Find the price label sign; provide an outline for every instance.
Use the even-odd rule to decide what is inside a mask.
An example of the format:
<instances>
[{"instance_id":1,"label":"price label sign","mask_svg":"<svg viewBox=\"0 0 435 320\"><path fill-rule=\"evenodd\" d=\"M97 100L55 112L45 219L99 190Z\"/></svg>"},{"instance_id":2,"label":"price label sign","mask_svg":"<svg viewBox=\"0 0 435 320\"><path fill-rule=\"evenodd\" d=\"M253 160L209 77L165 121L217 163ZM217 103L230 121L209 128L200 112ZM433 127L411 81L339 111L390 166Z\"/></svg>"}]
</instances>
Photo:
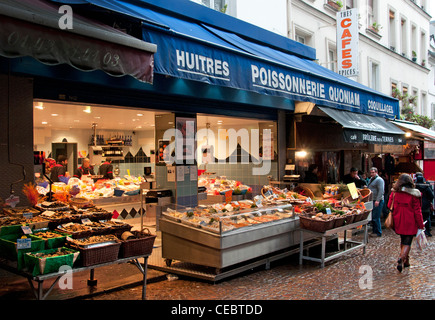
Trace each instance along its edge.
<instances>
[{"instance_id":1,"label":"price label sign","mask_svg":"<svg viewBox=\"0 0 435 320\"><path fill-rule=\"evenodd\" d=\"M25 212L27 213L23 213L23 217L26 219L32 219L33 217L33 213L31 212Z\"/></svg>"},{"instance_id":2,"label":"price label sign","mask_svg":"<svg viewBox=\"0 0 435 320\"><path fill-rule=\"evenodd\" d=\"M332 213L330 208L326 208L326 213L329 215Z\"/></svg>"},{"instance_id":3,"label":"price label sign","mask_svg":"<svg viewBox=\"0 0 435 320\"><path fill-rule=\"evenodd\" d=\"M225 202L228 203L232 201L232 190L229 190L225 192Z\"/></svg>"},{"instance_id":4,"label":"price label sign","mask_svg":"<svg viewBox=\"0 0 435 320\"><path fill-rule=\"evenodd\" d=\"M26 249L30 249L31 247L31 239L29 238L25 238L23 239L17 239L17 249L19 250Z\"/></svg>"},{"instance_id":5,"label":"price label sign","mask_svg":"<svg viewBox=\"0 0 435 320\"><path fill-rule=\"evenodd\" d=\"M32 231L30 227L28 226L22 226L21 228L23 232L23 233L27 235L28 234L32 234Z\"/></svg>"}]
</instances>

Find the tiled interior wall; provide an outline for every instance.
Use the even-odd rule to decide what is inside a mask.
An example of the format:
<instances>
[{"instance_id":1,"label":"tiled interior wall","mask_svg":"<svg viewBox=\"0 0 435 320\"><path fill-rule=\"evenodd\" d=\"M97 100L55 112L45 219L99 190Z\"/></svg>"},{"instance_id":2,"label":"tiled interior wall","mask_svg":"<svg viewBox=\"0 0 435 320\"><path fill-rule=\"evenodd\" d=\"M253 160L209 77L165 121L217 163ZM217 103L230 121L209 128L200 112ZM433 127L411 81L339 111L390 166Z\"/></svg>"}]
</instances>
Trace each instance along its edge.
<instances>
[{"instance_id":1,"label":"tiled interior wall","mask_svg":"<svg viewBox=\"0 0 435 320\"><path fill-rule=\"evenodd\" d=\"M207 172L213 172L217 176L226 176L227 179L239 181L246 185L250 186L253 190L253 194L259 194L261 186L269 183L268 176L272 176L276 180L278 173L278 166L276 160L271 163L271 169L269 174L263 175L253 175L252 169L256 167L260 167L253 164L243 164L239 163L235 164L218 164L220 163L207 164L205 168L206 168ZM202 165L199 169L205 169Z\"/></svg>"}]
</instances>

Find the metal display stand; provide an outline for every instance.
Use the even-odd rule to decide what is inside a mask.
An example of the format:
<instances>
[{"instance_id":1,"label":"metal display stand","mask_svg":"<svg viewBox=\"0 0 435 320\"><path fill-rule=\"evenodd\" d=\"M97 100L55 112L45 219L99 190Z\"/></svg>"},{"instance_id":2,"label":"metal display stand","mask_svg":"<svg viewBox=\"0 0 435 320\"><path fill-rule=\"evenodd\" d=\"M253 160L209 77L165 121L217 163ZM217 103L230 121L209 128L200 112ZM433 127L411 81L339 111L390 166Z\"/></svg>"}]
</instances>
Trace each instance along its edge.
<instances>
[{"instance_id":1,"label":"metal display stand","mask_svg":"<svg viewBox=\"0 0 435 320\"><path fill-rule=\"evenodd\" d=\"M69 270L62 272L51 273L42 275L34 276L31 273L23 271L18 271L16 263L5 259L0 259L0 267L5 270L10 272L27 278L31 288L37 300L45 300L54 287L58 282L66 273L71 272L73 273L90 270L90 278L88 281L88 286L94 286L98 283L94 276L94 270L95 268L107 266L115 264L125 263L132 261L143 275L142 292L142 300L146 299L147 266L149 254L144 256L137 256L120 259L110 262L84 267L73 268ZM43 281L54 278L54 281L45 293L43 291ZM144 263L142 264L137 260L144 257ZM33 281L37 282L37 288L35 288Z\"/></svg>"},{"instance_id":2,"label":"metal display stand","mask_svg":"<svg viewBox=\"0 0 435 320\"><path fill-rule=\"evenodd\" d=\"M325 262L332 260L347 253L358 249L363 247L363 252L365 255L368 236L368 224L369 220L367 219L361 221L344 226L328 230L322 233L317 232L306 229L300 229L300 242L299 259L299 263L301 266L304 260L308 260L318 262L320 261L322 269L325 265ZM317 237L321 238L321 258L316 258L303 255L304 245L304 233L309 233L313 234ZM326 252L326 244L327 238L331 237L344 230L344 250L326 257L325 250ZM356 228L362 226L363 226L364 230L364 237L363 242L359 242L346 239L347 230ZM347 249L347 244L351 244L355 245Z\"/></svg>"}]
</instances>

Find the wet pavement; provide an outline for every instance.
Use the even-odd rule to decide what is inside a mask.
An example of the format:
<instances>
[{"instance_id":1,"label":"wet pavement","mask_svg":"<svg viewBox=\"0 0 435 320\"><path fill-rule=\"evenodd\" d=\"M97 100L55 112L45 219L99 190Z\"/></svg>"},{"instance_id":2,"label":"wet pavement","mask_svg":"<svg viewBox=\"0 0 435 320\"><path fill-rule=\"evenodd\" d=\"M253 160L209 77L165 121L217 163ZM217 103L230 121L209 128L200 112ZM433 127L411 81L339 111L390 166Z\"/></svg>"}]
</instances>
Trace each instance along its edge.
<instances>
[{"instance_id":1,"label":"wet pavement","mask_svg":"<svg viewBox=\"0 0 435 320\"><path fill-rule=\"evenodd\" d=\"M399 273L395 267L399 251L400 237L390 230L385 230L382 238L370 238L364 255L362 249L355 250L327 263L323 269L318 262L304 261L300 267L298 254L271 263L269 270L259 267L216 283L212 283L182 276L176 276L149 269L146 296L148 300L297 300L435 300L435 237L428 238L428 247L422 252L417 250L414 242L410 256L411 267ZM47 299L52 300L78 299L83 301L108 300L140 300L142 296L141 275L135 265L129 263L95 269L98 286L89 288L86 284L90 272L74 273L74 290L62 290L55 287ZM1 270L0 279L2 285L0 289L0 300L22 300L35 299L26 279ZM362 234L353 235L353 240L362 240Z\"/></svg>"},{"instance_id":2,"label":"wet pavement","mask_svg":"<svg viewBox=\"0 0 435 320\"><path fill-rule=\"evenodd\" d=\"M147 300L199 300L203 299L234 300L435 300L435 242L434 237L428 238L429 246L422 252L417 250L414 243L410 256L411 267L405 269L401 274L395 268L400 246L400 237L390 230L384 230L384 235L380 238L369 238L366 253L362 254L362 249L351 252L326 263L325 267L321 268L319 263L306 261L300 266L297 254L271 264L271 269L258 268L254 270L214 284L189 278L178 276L176 280L167 280L149 284L147 290ZM137 287L89 298L94 300L107 299L113 300L132 299L140 299L141 293L140 288ZM354 239L361 240L362 235L354 235Z\"/></svg>"}]
</instances>

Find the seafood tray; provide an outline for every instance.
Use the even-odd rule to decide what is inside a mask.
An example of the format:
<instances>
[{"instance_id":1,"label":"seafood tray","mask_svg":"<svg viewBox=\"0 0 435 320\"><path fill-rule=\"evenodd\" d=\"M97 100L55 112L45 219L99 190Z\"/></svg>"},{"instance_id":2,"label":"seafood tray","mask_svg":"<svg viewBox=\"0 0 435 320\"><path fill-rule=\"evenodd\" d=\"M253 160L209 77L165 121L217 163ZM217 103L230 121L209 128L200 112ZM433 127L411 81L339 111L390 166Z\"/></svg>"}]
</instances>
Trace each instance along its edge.
<instances>
[{"instance_id":1,"label":"seafood tray","mask_svg":"<svg viewBox=\"0 0 435 320\"><path fill-rule=\"evenodd\" d=\"M34 276L45 274L58 272L60 267L67 265L72 268L80 253L79 251L69 248L61 247L63 248L57 248L27 253L24 256L24 262L25 266L30 273Z\"/></svg>"},{"instance_id":2,"label":"seafood tray","mask_svg":"<svg viewBox=\"0 0 435 320\"><path fill-rule=\"evenodd\" d=\"M35 207L41 211L47 211L45 210L56 211L61 211L70 210L70 209L69 205L62 202L54 201L56 202L49 202L45 201L36 205Z\"/></svg>"},{"instance_id":3,"label":"seafood tray","mask_svg":"<svg viewBox=\"0 0 435 320\"><path fill-rule=\"evenodd\" d=\"M46 228L43 229L33 230L33 236L44 241L45 243L45 249L51 249L61 247L65 244L66 238L66 236L62 234L55 231L52 231Z\"/></svg>"},{"instance_id":4,"label":"seafood tray","mask_svg":"<svg viewBox=\"0 0 435 320\"><path fill-rule=\"evenodd\" d=\"M70 235L73 239L85 238L86 237L91 236L92 232L91 228L85 225L76 223L69 223L62 225L58 226L58 231L62 233Z\"/></svg>"}]
</instances>

